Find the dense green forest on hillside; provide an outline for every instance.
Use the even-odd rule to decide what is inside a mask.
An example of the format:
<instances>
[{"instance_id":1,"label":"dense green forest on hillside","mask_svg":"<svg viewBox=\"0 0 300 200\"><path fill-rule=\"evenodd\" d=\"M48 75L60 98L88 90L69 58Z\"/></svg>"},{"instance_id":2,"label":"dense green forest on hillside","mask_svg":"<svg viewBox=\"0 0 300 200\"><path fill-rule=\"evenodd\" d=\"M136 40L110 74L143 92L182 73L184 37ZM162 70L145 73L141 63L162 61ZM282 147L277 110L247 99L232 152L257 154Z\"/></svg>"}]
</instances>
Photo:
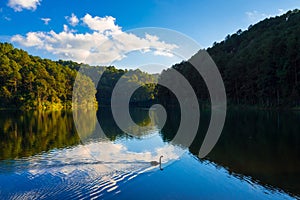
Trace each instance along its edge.
<instances>
[{"instance_id":1,"label":"dense green forest on hillside","mask_svg":"<svg viewBox=\"0 0 300 200\"><path fill-rule=\"evenodd\" d=\"M300 10L288 11L285 15L263 20L255 25L249 26L248 30L243 31L239 30L234 35L228 35L225 40L219 43L214 43L213 47L206 49L217 65L223 78L225 86L228 102L231 105L253 105L261 107L294 107L300 105ZM204 101L208 101L208 93L204 83L197 72L189 62L184 62L171 66L182 73L192 85L199 99ZM164 101L172 101L171 94L162 87L159 91L159 98Z\"/></svg>"},{"instance_id":2,"label":"dense green forest on hillside","mask_svg":"<svg viewBox=\"0 0 300 200\"><path fill-rule=\"evenodd\" d=\"M296 106L300 104L300 85L299 80L300 76L300 10L293 10L281 16L264 20L254 26L250 26L247 30L243 32L239 31L231 36L227 36L224 41L208 49L208 51L216 63L220 70L225 83L227 96L231 103L238 104L257 104L265 106Z\"/></svg>"},{"instance_id":3,"label":"dense green forest on hillside","mask_svg":"<svg viewBox=\"0 0 300 200\"><path fill-rule=\"evenodd\" d=\"M76 71L67 67L63 67L55 62L47 59L42 59L38 57L29 55L28 53L22 50L14 48L11 44L5 43L0 43L0 106L5 108L10 107L14 108L49 107L49 106L60 107L64 104L70 104L70 100L72 97L72 85L76 76Z\"/></svg>"},{"instance_id":4,"label":"dense green forest on hillside","mask_svg":"<svg viewBox=\"0 0 300 200\"><path fill-rule=\"evenodd\" d=\"M114 86L121 76L129 82L143 85L135 94L135 98L131 102L146 101L154 99L156 89L154 84L142 84L146 81L153 81L155 77L139 70L124 70L113 67L90 66L86 64L81 64L71 61L51 61L51 60L29 55L26 51L15 48L10 43L0 43L0 107L4 108L27 109L33 109L37 108L44 109L54 109L71 108L72 102L73 87L76 79L76 87L80 87L80 93L74 96L88 99L90 103L96 96L98 101L107 105L110 101L110 97ZM102 74L99 84L95 87L96 80L93 80L95 75L90 73ZM74 103L87 103L83 101L75 99Z\"/></svg>"},{"instance_id":5,"label":"dense green forest on hillside","mask_svg":"<svg viewBox=\"0 0 300 200\"><path fill-rule=\"evenodd\" d=\"M155 75L149 74L138 69L134 70L118 69L113 66L106 66L108 67L100 66L91 66L84 64L79 64L75 62L69 61L63 61L61 60L57 62L64 66L75 70L79 70L80 74L83 74L87 77L91 79L96 89L95 93L91 88L86 93L90 94L91 93L95 94L97 102L101 105L110 105L112 93L114 89L117 82L122 78L128 86L136 84L142 86L137 90L136 90L130 100L131 104L138 105L147 105L155 99L157 95L157 91L156 84L151 83L147 84L144 83L151 82L156 82L159 76ZM78 90L85 93L86 87L82 90ZM84 97L87 96L84 94L80 94ZM81 80L77 77L76 81ZM85 80L82 81L86 82Z\"/></svg>"}]
</instances>

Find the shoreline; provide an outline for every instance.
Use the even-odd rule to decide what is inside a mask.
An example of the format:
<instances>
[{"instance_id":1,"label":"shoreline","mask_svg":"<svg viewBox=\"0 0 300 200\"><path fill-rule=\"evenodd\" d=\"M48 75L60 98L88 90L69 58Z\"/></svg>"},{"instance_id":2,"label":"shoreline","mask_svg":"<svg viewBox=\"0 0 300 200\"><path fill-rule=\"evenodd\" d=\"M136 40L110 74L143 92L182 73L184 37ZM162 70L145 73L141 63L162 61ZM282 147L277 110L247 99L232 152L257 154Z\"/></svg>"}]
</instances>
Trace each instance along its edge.
<instances>
[{"instance_id":1,"label":"shoreline","mask_svg":"<svg viewBox=\"0 0 300 200\"><path fill-rule=\"evenodd\" d=\"M97 110L102 107L109 107L112 105L106 104L100 104L102 105L92 106L64 106L58 107L54 106L42 107L35 107L25 108L19 107L21 108L13 107L0 107L0 111L67 111L76 110L87 109L85 110L95 109ZM300 111L300 107L266 107L254 105L248 106L250 105L227 105L227 110L241 110L239 111L246 110L269 111ZM145 108L149 109L152 105L148 105L144 104L143 105L131 104L130 107ZM206 104L201 106L200 105L201 109L199 110L206 110L211 108ZM167 108L174 108L174 109L178 106L174 105L168 105Z\"/></svg>"}]
</instances>

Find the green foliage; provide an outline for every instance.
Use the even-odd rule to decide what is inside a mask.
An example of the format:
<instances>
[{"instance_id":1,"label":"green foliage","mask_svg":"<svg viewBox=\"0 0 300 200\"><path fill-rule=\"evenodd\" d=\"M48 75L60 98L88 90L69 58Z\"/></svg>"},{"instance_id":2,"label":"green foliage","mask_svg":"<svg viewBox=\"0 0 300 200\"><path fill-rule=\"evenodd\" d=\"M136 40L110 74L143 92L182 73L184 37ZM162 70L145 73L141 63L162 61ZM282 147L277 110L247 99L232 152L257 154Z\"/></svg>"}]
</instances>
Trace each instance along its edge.
<instances>
[{"instance_id":1,"label":"green foliage","mask_svg":"<svg viewBox=\"0 0 300 200\"><path fill-rule=\"evenodd\" d=\"M28 55L28 53L22 50L14 48L11 44L5 43L0 43L0 106L7 108L25 109L40 108L45 109L49 108L54 109L61 109L64 107L71 107L72 103L72 97L74 97L73 106L78 107L90 107L96 105L96 101L95 94L99 103L110 104L111 95L117 81L123 76L127 83L134 83L142 86L135 93L132 102L144 102L153 100L155 97L156 88L154 84L144 84L145 82L155 80L155 77L139 70L125 70L117 69L112 66L107 67L101 66L90 66L86 64L81 64L71 61L64 61L60 60L56 62L50 60ZM95 74L103 76L98 85ZM76 88L74 91L74 85Z\"/></svg>"},{"instance_id":2,"label":"green foliage","mask_svg":"<svg viewBox=\"0 0 300 200\"><path fill-rule=\"evenodd\" d=\"M72 97L72 86L77 73L76 70L66 67L47 59L42 59L38 57L31 56L26 52L22 50L16 49L10 44L6 43L0 43L0 101L1 107L8 107L29 109L32 108L50 108L61 109L65 104L70 104Z\"/></svg>"},{"instance_id":3,"label":"green foliage","mask_svg":"<svg viewBox=\"0 0 300 200\"><path fill-rule=\"evenodd\" d=\"M300 105L300 84L299 82L300 74L300 14L299 10L293 10L281 16L264 20L255 25L249 26L248 30L244 31L238 30L235 34L226 36L225 40L219 43L214 43L213 47L206 49L215 62L219 69L224 81L228 102L231 104L253 105L263 107L292 107ZM187 62L183 62L172 67L182 73L191 84L199 100L208 102L208 93L205 84L196 70ZM166 104L173 104L174 97L167 89L160 87L158 94L159 99Z\"/></svg>"},{"instance_id":4,"label":"green foliage","mask_svg":"<svg viewBox=\"0 0 300 200\"><path fill-rule=\"evenodd\" d=\"M237 33L230 36L224 41L213 46L208 51L218 66L224 80L227 96L230 102L234 104L260 105L266 107L285 107L296 106L300 104L299 94L300 90L299 78L300 72L300 23L300 13L298 9L287 13L281 16L264 20L255 25L249 27L249 29L243 32L239 31Z\"/></svg>"},{"instance_id":5,"label":"green foliage","mask_svg":"<svg viewBox=\"0 0 300 200\"><path fill-rule=\"evenodd\" d=\"M113 66L91 66L83 63L79 64L75 62L71 61L65 61L59 60L57 63L69 68L77 70L82 74L90 78L92 82L96 88L96 99L99 105L110 105L111 101L111 96L116 84L121 78L126 81L124 83L129 85L132 84L136 84L141 85L139 89L135 91L131 99L130 100L131 104L140 105L147 105L156 99L157 91L156 84L144 84L148 82L153 82L157 81L157 75L149 74L138 69L134 70L118 69ZM86 92L80 89L79 89L80 93L77 94L78 98L85 97L87 96L83 94ZM80 82L82 78L77 76L76 81ZM84 89L91 91L92 88L87 87ZM91 101L90 99L85 101ZM101 79L98 81L99 77ZM82 80L85 82L87 80ZM81 102L83 100L78 100ZM128 91L124 91L125 93Z\"/></svg>"},{"instance_id":6,"label":"green foliage","mask_svg":"<svg viewBox=\"0 0 300 200\"><path fill-rule=\"evenodd\" d=\"M137 104L141 102L150 102L154 100L156 96L156 85L151 83L147 84L144 83L150 82L154 82L157 78L150 74L140 71L139 69L135 70L127 70L117 69L112 66L106 68L102 75L97 88L97 92L96 97L99 103L103 105L109 105L111 101L111 96L116 84L120 79L120 78L124 79L125 83L129 85L132 84L137 84L141 86L138 90L136 90L130 100L131 104ZM125 93L128 91L122 91Z\"/></svg>"},{"instance_id":7,"label":"green foliage","mask_svg":"<svg viewBox=\"0 0 300 200\"><path fill-rule=\"evenodd\" d=\"M96 104L96 97L95 99L96 90L93 82L89 77L82 74L83 73L78 72L77 74L76 81L74 84L73 91L73 106L80 107L89 108L93 108Z\"/></svg>"}]
</instances>

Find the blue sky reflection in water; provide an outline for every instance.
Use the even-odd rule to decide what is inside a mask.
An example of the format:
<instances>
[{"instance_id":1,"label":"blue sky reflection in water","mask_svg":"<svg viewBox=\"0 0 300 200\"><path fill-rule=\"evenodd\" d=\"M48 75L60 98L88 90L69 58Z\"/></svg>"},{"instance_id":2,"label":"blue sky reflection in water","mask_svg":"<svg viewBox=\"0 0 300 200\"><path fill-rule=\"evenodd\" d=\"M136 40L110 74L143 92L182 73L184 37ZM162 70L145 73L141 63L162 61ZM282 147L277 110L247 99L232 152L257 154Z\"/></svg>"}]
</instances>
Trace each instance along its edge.
<instances>
[{"instance_id":1,"label":"blue sky reflection in water","mask_svg":"<svg viewBox=\"0 0 300 200\"><path fill-rule=\"evenodd\" d=\"M73 133L75 128L71 126L59 129L61 137L61 144L55 144L56 148L45 149L41 153L36 150L30 151L44 134L45 129L41 129L30 137L23 140L23 149L12 151L3 151L0 164L0 194L2 198L44 198L48 199L59 198L87 198L98 197L102 199L118 198L153 199L197 199L201 198L218 199L222 198L229 199L289 199L299 196L297 172L299 164L297 160L297 150L289 144L298 140L296 134L297 130L287 130L287 132L281 132L281 127L286 127L300 116L296 113L287 113L282 116L286 118L279 121L278 127L272 128L272 124L277 120L277 113L251 112L240 113L236 112L230 113L221 138L218 144L206 159L200 159L193 155L199 148L199 142L194 143L189 149L183 147L170 145L172 128L176 127L172 118L168 123L167 129L160 131L154 126L143 134L135 137L120 133L111 123L106 112L102 111L98 118L106 131L108 140L104 140L92 134L87 135L86 145L81 145L79 141L69 145L68 141L75 140L79 135L72 134L63 139L65 134ZM36 115L19 114L6 112L1 118L2 125L13 120L12 127L5 132L6 145L19 140L13 138L17 138L41 125ZM71 114L57 112L59 113L49 115L45 125L49 130L56 129L73 120ZM232 128L243 126L243 122L236 124L236 117L250 121L259 118L259 122L253 128L258 130L259 135L251 132L250 124L239 132L231 132ZM151 166L150 162L157 159L163 154L162 164L163 170L159 170L159 166ZM136 119L144 121L146 110L139 110L134 113ZM46 146L50 146L54 142L50 133L43 140ZM21 129L23 119L32 122L26 127ZM282 151L270 151L274 145L281 146ZM269 127L270 132L263 134L262 124ZM205 112L202 119L204 124L209 121ZM273 135L278 135L271 140L265 140ZM264 150L264 154L260 155L256 152ZM52 131L53 136L57 133Z\"/></svg>"}]
</instances>

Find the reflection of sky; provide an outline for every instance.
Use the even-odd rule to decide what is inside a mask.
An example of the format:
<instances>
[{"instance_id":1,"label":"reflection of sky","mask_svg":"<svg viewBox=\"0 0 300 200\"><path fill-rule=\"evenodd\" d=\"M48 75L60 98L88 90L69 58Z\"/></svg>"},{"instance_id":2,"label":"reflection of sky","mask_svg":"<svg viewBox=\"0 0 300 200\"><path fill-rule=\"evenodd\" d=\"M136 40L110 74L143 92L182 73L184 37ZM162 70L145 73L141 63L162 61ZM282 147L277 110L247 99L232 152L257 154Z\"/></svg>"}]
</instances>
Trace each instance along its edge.
<instances>
[{"instance_id":1,"label":"reflection of sky","mask_svg":"<svg viewBox=\"0 0 300 200\"><path fill-rule=\"evenodd\" d=\"M102 174L110 173L113 171L117 171L129 169L139 170L143 169L151 168L150 161L158 161L160 156L164 156L162 163L166 163L178 159L183 152L183 150L171 145L163 144L161 141L157 141L159 137L153 137L144 144L148 143L148 147L153 146L153 142L149 145L150 140L160 144L159 146L153 147L148 150L138 151L132 151L140 148L133 148L137 141L133 140L127 143L131 148L129 148L124 144L116 142L98 142L85 145L81 145L71 149L63 149L49 154L37 156L30 158L30 169L29 171L33 174L42 174L46 171L56 173L58 171L67 175L72 173L77 170L84 170L86 166L90 166L94 171L95 173Z\"/></svg>"},{"instance_id":2,"label":"reflection of sky","mask_svg":"<svg viewBox=\"0 0 300 200\"><path fill-rule=\"evenodd\" d=\"M146 144L153 147L142 151L135 146L140 139L134 140L110 142L95 142L85 145L81 145L68 149L53 150L47 153L31 157L24 160L15 161L13 165L7 166L7 172L11 171L11 176L10 184L14 184L12 180L22 179L21 183L16 184L17 188L13 188L10 192L14 191L13 198L25 198L42 197L45 193L53 195L52 191L59 190L55 193L63 193L72 190L87 190L89 191L94 190L99 195L108 192L113 192L118 193L120 184L133 179L146 172L158 170L160 166L151 166L151 161L158 161L160 156L163 155L162 166L165 167L168 163L178 159L184 151L180 148L163 143L157 132L156 136L145 138L146 142L143 141L143 145ZM3 185L0 183L0 191L9 191L9 187L2 188ZM32 184L31 186L25 186L29 180ZM0 182L2 182L3 178L0 173ZM72 183L76 183L76 187L68 182ZM58 187L53 185L62 184ZM80 189L77 186L82 185ZM37 186L34 182L38 182Z\"/></svg>"},{"instance_id":3,"label":"reflection of sky","mask_svg":"<svg viewBox=\"0 0 300 200\"><path fill-rule=\"evenodd\" d=\"M114 196L120 199L142 199L152 199L152 194L156 194L156 199L165 199L166 197L184 199L188 197L195 199L201 197L205 199L222 199L226 198L233 199L274 199L290 199L291 197L286 194L276 190L270 190L246 178L241 178L231 174L229 171L208 161L200 160L188 153L184 153L180 160L179 157L185 151L174 146L168 145L159 140L159 135L143 139L148 142L142 145L155 145L155 148L150 148L141 152L139 147L135 148L135 144L139 143L139 139L111 142L96 142L85 145L81 145L68 149L53 150L49 152L22 160L14 162L9 166L6 166L11 170L4 174L0 174L0 197L29 199L36 198L54 198L63 199L84 198L84 199L112 197ZM159 155L163 155L163 165L164 169L161 173L156 166L151 166L149 161L158 160ZM171 166L167 164L176 160Z\"/></svg>"},{"instance_id":4,"label":"reflection of sky","mask_svg":"<svg viewBox=\"0 0 300 200\"><path fill-rule=\"evenodd\" d=\"M232 174L226 169L213 163L206 161L200 161L189 154L184 154L179 161L168 167L161 173L153 173L143 177L133 182L128 183L127 187L117 197L120 199L127 199L132 195L132 191L134 191L134 199L150 199L154 197L150 194L155 194L155 199L256 199L278 199L294 199L282 191L268 189L248 179L242 179Z\"/></svg>"},{"instance_id":5,"label":"reflection of sky","mask_svg":"<svg viewBox=\"0 0 300 200\"><path fill-rule=\"evenodd\" d=\"M165 144L158 135L153 133L154 134L147 135L147 137L143 137L143 139L135 138L130 139L132 140L126 140L125 138L121 138L121 139L116 141L116 143L121 143L126 144L128 151L137 152L143 152L148 151L153 152L156 150L154 149L158 147L162 148Z\"/></svg>"}]
</instances>

